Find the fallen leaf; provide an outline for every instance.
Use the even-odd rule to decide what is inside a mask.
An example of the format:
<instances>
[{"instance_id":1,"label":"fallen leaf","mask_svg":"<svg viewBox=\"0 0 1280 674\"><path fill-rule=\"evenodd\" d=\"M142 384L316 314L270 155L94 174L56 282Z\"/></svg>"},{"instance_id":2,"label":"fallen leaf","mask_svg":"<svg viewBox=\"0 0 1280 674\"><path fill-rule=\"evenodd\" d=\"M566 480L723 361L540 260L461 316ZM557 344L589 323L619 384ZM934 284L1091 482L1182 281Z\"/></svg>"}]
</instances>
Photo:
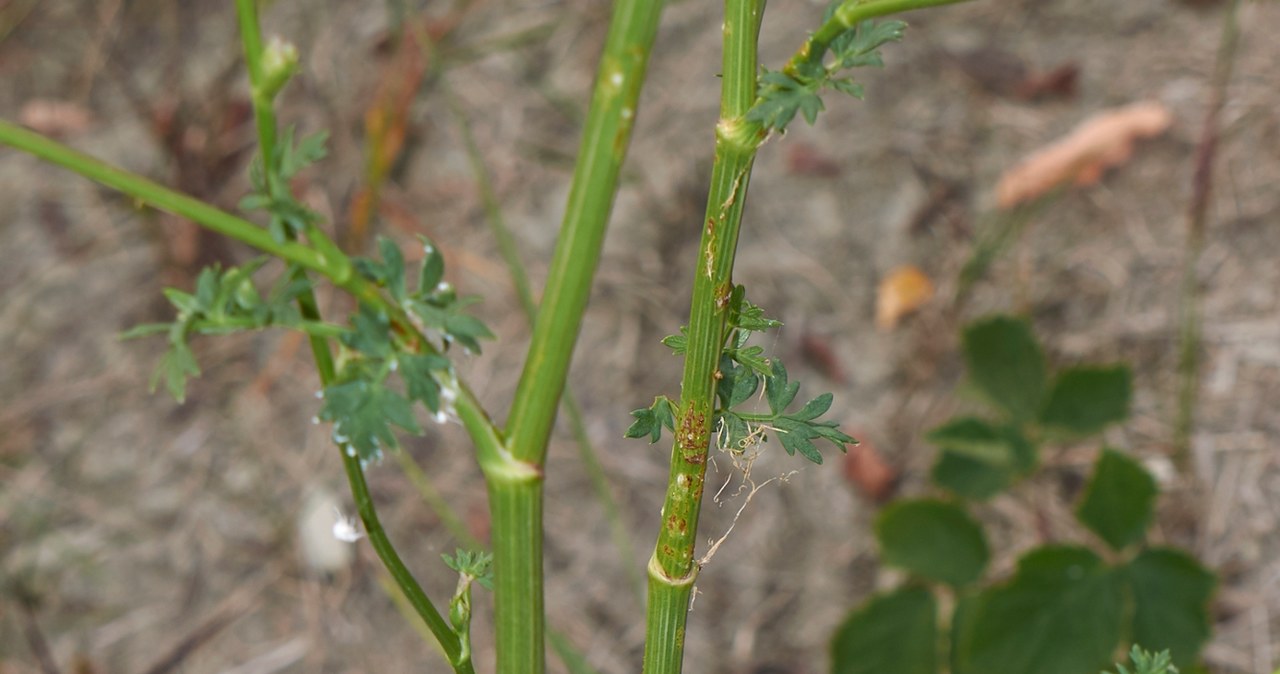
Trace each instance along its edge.
<instances>
[{"instance_id":1,"label":"fallen leaf","mask_svg":"<svg viewBox=\"0 0 1280 674\"><path fill-rule=\"evenodd\" d=\"M844 460L845 478L867 498L876 503L882 503L890 497L897 485L899 477L898 471L884 459L871 442L862 439L858 445L849 448Z\"/></svg>"},{"instance_id":2,"label":"fallen leaf","mask_svg":"<svg viewBox=\"0 0 1280 674\"><path fill-rule=\"evenodd\" d=\"M33 99L24 104L19 114L19 122L33 130L46 135L59 136L73 135L85 131L92 121L91 115L84 107L71 102L48 99Z\"/></svg>"},{"instance_id":3,"label":"fallen leaf","mask_svg":"<svg viewBox=\"0 0 1280 674\"><path fill-rule=\"evenodd\" d=\"M931 299L934 293L934 285L928 276L918 268L912 265L902 265L892 270L880 283L877 294L876 321L877 327L882 330L890 330L897 326L901 319L918 309Z\"/></svg>"},{"instance_id":4,"label":"fallen leaf","mask_svg":"<svg viewBox=\"0 0 1280 674\"><path fill-rule=\"evenodd\" d=\"M1157 136L1166 131L1172 122L1171 112L1162 104L1157 102L1142 102L1098 114L1081 123L1067 136L1029 156L1002 175L995 189L998 208L1007 209L1033 200L1062 184L1090 185L1098 181L1106 169L1120 165L1129 158L1138 139Z\"/></svg>"}]
</instances>

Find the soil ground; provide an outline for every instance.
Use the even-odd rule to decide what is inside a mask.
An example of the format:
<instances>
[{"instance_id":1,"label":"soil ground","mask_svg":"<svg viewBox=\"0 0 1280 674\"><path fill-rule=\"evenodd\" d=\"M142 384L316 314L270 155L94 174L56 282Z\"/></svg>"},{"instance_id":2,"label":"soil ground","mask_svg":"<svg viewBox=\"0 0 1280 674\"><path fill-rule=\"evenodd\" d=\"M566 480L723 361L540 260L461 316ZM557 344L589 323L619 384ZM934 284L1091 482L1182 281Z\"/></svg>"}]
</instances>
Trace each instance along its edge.
<instances>
[{"instance_id":1,"label":"soil ground","mask_svg":"<svg viewBox=\"0 0 1280 674\"><path fill-rule=\"evenodd\" d=\"M1200 262L1205 330L1203 372L1190 462L1171 462L1181 273L1195 151L1207 105L1224 3L983 0L913 16L906 42L886 48L887 69L862 73L866 102L830 98L816 129L802 125L763 148L752 183L736 279L785 326L769 344L813 394L832 389L844 425L902 473L897 494L924 494L933 454L922 433L970 403L963 395L956 335L964 321L995 310L1029 314L1055 363L1126 360L1135 366L1134 418L1105 438L1164 471L1156 540L1186 545L1223 576L1206 663L1218 674L1269 674L1280 658L1280 264L1280 88L1280 3L1246 2L1236 68L1225 106L1206 248ZM0 672L409 672L447 669L380 587L378 563L366 546L306 553L299 530L317 521L323 539L332 503L350 513L338 456L314 416L317 383L299 343L273 332L200 341L202 372L184 405L146 391L161 345L116 339L124 328L167 317L161 287L190 285L200 263L250 256L51 166L0 148L0 662ZM550 621L603 673L638 671L643 637L642 605L627 580L648 559L667 471L664 446L622 440L630 410L677 389L679 363L658 340L684 323L716 120L719 5L681 0L667 7L589 316L577 352L572 381L631 536L634 558L620 558L568 433L556 435L547 469L546 556ZM379 230L402 241L425 232L446 250L455 284L486 299L479 309L499 339L462 366L474 390L503 419L529 336L485 220L449 96L469 120L537 288L550 257L609 3L591 0L528 3L488 0L463 13L409 108L408 143L385 188ZM211 0L12 0L0 3L0 117L45 120L78 148L233 210L243 192L253 139L231 3ZM798 471L758 493L702 575L689 626L687 672L750 674L827 672L826 639L851 605L898 578L878 565L869 527L877 508L847 482L838 456L819 468L773 452L755 464L757 478ZM381 77L396 70L384 38L398 3L278 0L265 11L266 32L290 36L304 54L304 71L283 97L281 117L305 131L331 130L331 156L297 185L309 204L342 224L364 169L363 118ZM1035 218L960 309L950 301L974 240L990 222L991 188L1003 170L1097 111L1150 98L1171 108L1174 126L1094 187L1068 192ZM995 575L1007 574L1019 552L1041 542L1085 540L1070 511L1096 445L1054 449L1042 474L979 510L995 534ZM369 474L385 524L434 597L447 597L455 581L437 557L456 543L392 460ZM464 437L454 426L406 440L406 450L479 537L487 534L485 495ZM875 286L890 269L915 263L938 284L938 298L891 333L874 329ZM774 0L761 41L764 64L780 64L823 8L800 0ZM1062 66L1079 72L1074 88L1026 101L1010 88ZM741 501L732 485L702 519L706 539L726 531ZM492 669L487 606L479 607L476 646L482 671ZM61 102L87 119L53 118L27 106L37 100ZM433 25L444 26L448 7L426 2ZM337 567L320 572L316 556L328 551ZM734 479L723 460L712 480Z\"/></svg>"}]
</instances>

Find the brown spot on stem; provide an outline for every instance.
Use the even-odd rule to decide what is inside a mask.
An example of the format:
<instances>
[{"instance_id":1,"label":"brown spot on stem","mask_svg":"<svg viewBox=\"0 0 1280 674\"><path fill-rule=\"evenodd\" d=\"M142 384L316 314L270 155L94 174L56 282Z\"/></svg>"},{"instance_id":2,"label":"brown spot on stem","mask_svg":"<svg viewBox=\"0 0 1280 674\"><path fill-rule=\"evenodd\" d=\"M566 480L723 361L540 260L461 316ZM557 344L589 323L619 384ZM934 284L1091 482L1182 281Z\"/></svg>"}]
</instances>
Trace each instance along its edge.
<instances>
[{"instance_id":1,"label":"brown spot on stem","mask_svg":"<svg viewBox=\"0 0 1280 674\"><path fill-rule=\"evenodd\" d=\"M730 300L732 293L732 284L726 281L717 286L715 292L714 301L718 312L723 312L726 308Z\"/></svg>"}]
</instances>

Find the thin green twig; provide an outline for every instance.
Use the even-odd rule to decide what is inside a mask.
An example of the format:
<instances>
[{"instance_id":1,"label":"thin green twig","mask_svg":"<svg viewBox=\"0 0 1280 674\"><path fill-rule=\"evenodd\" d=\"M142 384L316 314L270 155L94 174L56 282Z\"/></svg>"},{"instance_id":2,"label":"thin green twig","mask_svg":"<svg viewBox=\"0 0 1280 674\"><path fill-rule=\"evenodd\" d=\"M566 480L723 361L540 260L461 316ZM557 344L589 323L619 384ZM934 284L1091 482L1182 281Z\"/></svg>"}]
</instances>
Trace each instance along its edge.
<instances>
[{"instance_id":1,"label":"thin green twig","mask_svg":"<svg viewBox=\"0 0 1280 674\"><path fill-rule=\"evenodd\" d=\"M367 484L359 458L339 449L355 503L372 546L403 594L436 638L457 674L470 674L474 672L470 659L464 656L459 638L428 597L416 579L403 562L382 526ZM275 161L276 154L277 124L274 109L274 93L263 64L264 53L260 32L256 0L236 0L241 35L252 92L251 98L257 125L264 177L271 190L285 189ZM322 386L327 388L335 379L335 367L327 338L312 334L308 338ZM320 315L314 292L309 288L298 297L299 310L305 319L319 321ZM296 267L290 272L297 278L306 278L306 271ZM308 239L318 246L318 235L313 231L308 231Z\"/></svg>"}]
</instances>

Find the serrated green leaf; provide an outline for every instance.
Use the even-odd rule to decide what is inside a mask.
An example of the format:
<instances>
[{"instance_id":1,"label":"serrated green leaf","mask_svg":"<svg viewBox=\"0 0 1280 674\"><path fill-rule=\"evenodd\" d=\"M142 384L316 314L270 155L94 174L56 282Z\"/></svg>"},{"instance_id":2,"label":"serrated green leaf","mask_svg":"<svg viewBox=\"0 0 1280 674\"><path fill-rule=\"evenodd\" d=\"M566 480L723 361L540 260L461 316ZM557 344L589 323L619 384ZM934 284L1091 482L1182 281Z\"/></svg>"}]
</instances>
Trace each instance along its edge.
<instances>
[{"instance_id":1,"label":"serrated green leaf","mask_svg":"<svg viewBox=\"0 0 1280 674\"><path fill-rule=\"evenodd\" d=\"M752 371L746 367L738 367L730 371L719 383L725 387L727 394L723 396L726 410L730 410L747 401L754 395L758 388L760 378Z\"/></svg>"},{"instance_id":2,"label":"serrated green leaf","mask_svg":"<svg viewBox=\"0 0 1280 674\"><path fill-rule=\"evenodd\" d=\"M1107 367L1078 367L1064 370L1057 376L1039 419L1040 425L1076 436L1090 435L1101 431L1110 424L1122 421L1128 416L1131 394L1131 372L1127 366L1111 366Z\"/></svg>"},{"instance_id":3,"label":"serrated green leaf","mask_svg":"<svg viewBox=\"0 0 1280 674\"><path fill-rule=\"evenodd\" d=\"M904 35L907 23L897 20L881 21L867 20L858 24L851 30L845 32L832 41L830 48L839 69L871 66L876 68L884 65L878 49L889 42L900 41Z\"/></svg>"},{"instance_id":4,"label":"serrated green leaf","mask_svg":"<svg viewBox=\"0 0 1280 674\"><path fill-rule=\"evenodd\" d=\"M797 113L801 113L811 125L823 108L823 104L817 93L818 84L802 82L782 72L765 70L760 78L759 99L746 114L746 120L783 133Z\"/></svg>"},{"instance_id":5,"label":"serrated green leaf","mask_svg":"<svg viewBox=\"0 0 1280 674\"><path fill-rule=\"evenodd\" d=\"M168 392L180 404L185 402L185 390L187 380L191 377L199 376L200 370L193 354L187 344L182 341L172 341L169 348L162 358L151 378L149 385L150 391L154 392L160 379L164 379Z\"/></svg>"},{"instance_id":6,"label":"serrated green leaf","mask_svg":"<svg viewBox=\"0 0 1280 674\"><path fill-rule=\"evenodd\" d=\"M661 425L657 422L653 410L649 408L638 408L629 413L636 419L624 433L624 438L641 438L647 435L650 437L649 444L655 444L661 436Z\"/></svg>"},{"instance_id":7,"label":"serrated green leaf","mask_svg":"<svg viewBox=\"0 0 1280 674\"><path fill-rule=\"evenodd\" d=\"M345 345L370 358L382 359L391 356L393 349L390 332L390 321L384 313L367 305L362 305L352 319L352 328L340 339Z\"/></svg>"},{"instance_id":8,"label":"serrated green leaf","mask_svg":"<svg viewBox=\"0 0 1280 674\"><path fill-rule=\"evenodd\" d=\"M378 237L377 243L383 266L388 290L397 301L402 301L406 295L404 272L404 259L399 246L386 237Z\"/></svg>"},{"instance_id":9,"label":"serrated green leaf","mask_svg":"<svg viewBox=\"0 0 1280 674\"><path fill-rule=\"evenodd\" d=\"M826 413L831 407L833 400L833 394L828 392L822 394L810 401L800 410L792 414L786 415L791 418L802 421L810 421Z\"/></svg>"},{"instance_id":10,"label":"serrated green leaf","mask_svg":"<svg viewBox=\"0 0 1280 674\"><path fill-rule=\"evenodd\" d=\"M959 588L979 579L990 557L982 527L961 508L951 503L934 500L897 501L883 510L877 519L875 528L884 563L904 569L920 577Z\"/></svg>"},{"instance_id":11,"label":"serrated green leaf","mask_svg":"<svg viewBox=\"0 0 1280 674\"><path fill-rule=\"evenodd\" d=\"M324 158L327 154L326 144L329 132L323 130L302 138L295 146L293 142L294 129L289 127L283 132L279 146L281 150L281 156L279 171L282 178L287 180L293 177L303 169L319 160Z\"/></svg>"},{"instance_id":12,"label":"serrated green leaf","mask_svg":"<svg viewBox=\"0 0 1280 674\"><path fill-rule=\"evenodd\" d=\"M1046 370L1044 355L1029 326L1025 321L1007 316L994 316L969 325L963 333L963 347L970 378L989 400L1007 412L1015 422L1031 420L1039 411L1045 394Z\"/></svg>"},{"instance_id":13,"label":"serrated green leaf","mask_svg":"<svg viewBox=\"0 0 1280 674\"><path fill-rule=\"evenodd\" d=\"M319 415L321 419L334 422L333 439L341 445L354 447L362 460L373 460L379 457L383 449L394 449L398 444L391 426L398 426L415 435L422 432L413 415L411 403L404 396L380 383L363 380L356 380L327 387L324 391L324 404Z\"/></svg>"},{"instance_id":14,"label":"serrated green leaf","mask_svg":"<svg viewBox=\"0 0 1280 674\"><path fill-rule=\"evenodd\" d=\"M933 595L926 587L908 586L873 598L846 618L832 639L832 674L937 674L937 605Z\"/></svg>"},{"instance_id":15,"label":"serrated green leaf","mask_svg":"<svg viewBox=\"0 0 1280 674\"><path fill-rule=\"evenodd\" d=\"M187 316L196 316L203 313L203 308L196 296L173 288L164 288L162 292L166 298L178 311L180 315Z\"/></svg>"},{"instance_id":16,"label":"serrated green leaf","mask_svg":"<svg viewBox=\"0 0 1280 674\"><path fill-rule=\"evenodd\" d=\"M837 422L832 421L830 422L812 422L809 427L817 436L827 440L840 447L842 451L846 451L846 445L852 444L856 445L858 441L852 436L851 436L838 429Z\"/></svg>"},{"instance_id":17,"label":"serrated green leaf","mask_svg":"<svg viewBox=\"0 0 1280 674\"><path fill-rule=\"evenodd\" d=\"M788 375L781 359L773 358L771 364L771 376L765 381L766 397L771 411L775 416L782 414L795 398L799 389L799 382L788 383Z\"/></svg>"},{"instance_id":18,"label":"serrated green leaf","mask_svg":"<svg viewBox=\"0 0 1280 674\"><path fill-rule=\"evenodd\" d=\"M731 349L726 352L732 359L756 372L764 376L768 376L772 373L770 360L763 355L764 351L762 346L750 346L743 348Z\"/></svg>"},{"instance_id":19,"label":"serrated green leaf","mask_svg":"<svg viewBox=\"0 0 1280 674\"><path fill-rule=\"evenodd\" d=\"M434 292L437 286L443 279L445 269L444 258L439 249L426 237L418 237L423 246L424 256L420 269L418 284L416 294L420 296Z\"/></svg>"},{"instance_id":20,"label":"serrated green leaf","mask_svg":"<svg viewBox=\"0 0 1280 674\"><path fill-rule=\"evenodd\" d=\"M783 417L774 420L773 424L777 431L777 436L785 451L790 455L797 453L814 463L819 465L823 463L823 457L811 440L820 437L807 423Z\"/></svg>"},{"instance_id":21,"label":"serrated green leaf","mask_svg":"<svg viewBox=\"0 0 1280 674\"><path fill-rule=\"evenodd\" d=\"M1179 669L1173 665L1169 651L1162 651L1158 653L1153 653L1143 650L1139 645L1135 644L1130 651L1129 657L1135 667L1131 674L1179 674ZM1130 670L1120 663L1116 665L1118 674L1130 674ZM1186 674L1194 674L1192 671Z\"/></svg>"},{"instance_id":22,"label":"serrated green leaf","mask_svg":"<svg viewBox=\"0 0 1280 674\"><path fill-rule=\"evenodd\" d=\"M1017 573L1011 580L962 601L953 636L953 674L1082 674L1106 668L1121 636L1124 610L1124 594L1119 576L1089 549L1075 546L1046 546L1032 550L1019 561Z\"/></svg>"},{"instance_id":23,"label":"serrated green leaf","mask_svg":"<svg viewBox=\"0 0 1280 674\"><path fill-rule=\"evenodd\" d=\"M857 99L862 100L865 96L865 89L862 85L848 78L832 79L829 84L833 89Z\"/></svg>"},{"instance_id":24,"label":"serrated green leaf","mask_svg":"<svg viewBox=\"0 0 1280 674\"><path fill-rule=\"evenodd\" d=\"M1104 448L1095 464L1094 472L1076 512L1077 518L1114 549L1119 550L1142 539L1151 520L1158 489L1154 480L1138 462L1113 449Z\"/></svg>"},{"instance_id":25,"label":"serrated green leaf","mask_svg":"<svg viewBox=\"0 0 1280 674\"><path fill-rule=\"evenodd\" d=\"M686 353L688 340L687 335L687 326L681 326L679 335L669 335L661 339L661 343L673 350L673 355L682 355Z\"/></svg>"},{"instance_id":26,"label":"serrated green leaf","mask_svg":"<svg viewBox=\"0 0 1280 674\"><path fill-rule=\"evenodd\" d=\"M440 387L432 372L447 372L450 364L447 358L434 354L400 354L396 357L400 375L405 384L406 392L410 400L421 401L427 409L434 413L440 411Z\"/></svg>"},{"instance_id":27,"label":"serrated green leaf","mask_svg":"<svg viewBox=\"0 0 1280 674\"><path fill-rule=\"evenodd\" d=\"M1190 667L1196 662L1199 652L1209 638L1211 626L1209 603L1217 583L1216 577L1191 556L1180 550L1172 548L1151 548L1143 551L1122 570L1133 595L1134 605L1132 637L1135 642L1152 649L1169 649L1175 666Z\"/></svg>"}]
</instances>

